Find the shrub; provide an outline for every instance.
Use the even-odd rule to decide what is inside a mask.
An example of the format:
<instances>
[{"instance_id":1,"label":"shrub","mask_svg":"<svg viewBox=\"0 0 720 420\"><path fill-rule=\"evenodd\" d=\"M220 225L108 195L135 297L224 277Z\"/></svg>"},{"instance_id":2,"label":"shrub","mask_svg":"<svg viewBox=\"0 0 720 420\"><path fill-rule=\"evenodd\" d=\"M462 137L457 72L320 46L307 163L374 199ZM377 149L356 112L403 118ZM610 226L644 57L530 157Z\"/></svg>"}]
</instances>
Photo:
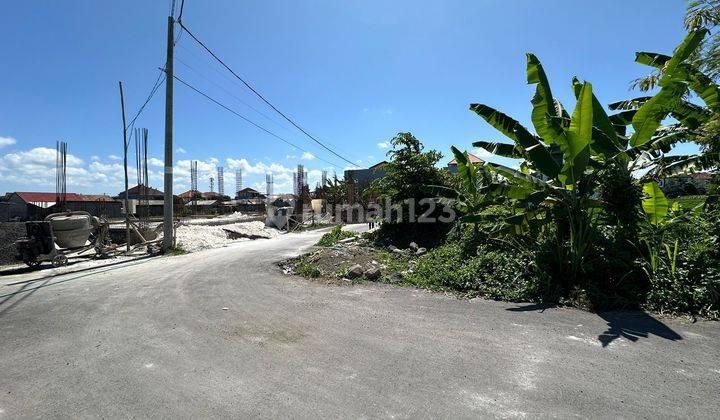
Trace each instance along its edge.
<instances>
[{"instance_id":1,"label":"shrub","mask_svg":"<svg viewBox=\"0 0 720 420\"><path fill-rule=\"evenodd\" d=\"M317 278L321 276L321 272L315 265L310 262L302 260L295 266L295 271L297 275L308 278Z\"/></svg>"},{"instance_id":2,"label":"shrub","mask_svg":"<svg viewBox=\"0 0 720 420\"><path fill-rule=\"evenodd\" d=\"M331 246L341 240L351 237L357 236L356 232L348 231L343 231L341 225L337 225L329 232L323 235L316 245L319 246Z\"/></svg>"},{"instance_id":3,"label":"shrub","mask_svg":"<svg viewBox=\"0 0 720 420\"><path fill-rule=\"evenodd\" d=\"M455 242L434 249L419 260L414 273L407 281L413 284L435 290L450 290L483 296L487 298L514 301L530 301L538 299L538 284L531 272L532 262L528 254L510 246L484 245L477 247L474 255L468 255L467 249L462 243Z\"/></svg>"},{"instance_id":4,"label":"shrub","mask_svg":"<svg viewBox=\"0 0 720 420\"><path fill-rule=\"evenodd\" d=\"M673 245L661 258L655 270L649 273L650 283L646 306L652 310L674 314L682 313L711 318L720 318L720 257L717 250L717 239L714 235L712 213L702 212L692 216L685 222L672 225L665 235L665 242ZM674 241L677 241L677 256L675 252Z\"/></svg>"}]
</instances>

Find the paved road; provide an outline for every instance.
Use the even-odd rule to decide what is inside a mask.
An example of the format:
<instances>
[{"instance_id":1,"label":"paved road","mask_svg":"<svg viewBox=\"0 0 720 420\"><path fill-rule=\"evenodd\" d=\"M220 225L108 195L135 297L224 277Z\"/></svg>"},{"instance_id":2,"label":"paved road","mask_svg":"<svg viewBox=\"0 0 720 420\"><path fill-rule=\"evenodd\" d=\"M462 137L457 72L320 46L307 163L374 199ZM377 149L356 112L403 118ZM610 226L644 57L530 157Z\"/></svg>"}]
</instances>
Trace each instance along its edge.
<instances>
[{"instance_id":1,"label":"paved road","mask_svg":"<svg viewBox=\"0 0 720 420\"><path fill-rule=\"evenodd\" d=\"M720 409L720 327L717 323L654 319L641 313L591 314L569 309L550 309L480 300L459 300L445 295L387 285L326 286L283 275L273 263L314 243L321 233L315 232L254 242L182 256L154 259L0 288L0 418L37 417L168 417L183 418L230 417L439 418L500 417L716 417Z\"/></svg>"}]
</instances>

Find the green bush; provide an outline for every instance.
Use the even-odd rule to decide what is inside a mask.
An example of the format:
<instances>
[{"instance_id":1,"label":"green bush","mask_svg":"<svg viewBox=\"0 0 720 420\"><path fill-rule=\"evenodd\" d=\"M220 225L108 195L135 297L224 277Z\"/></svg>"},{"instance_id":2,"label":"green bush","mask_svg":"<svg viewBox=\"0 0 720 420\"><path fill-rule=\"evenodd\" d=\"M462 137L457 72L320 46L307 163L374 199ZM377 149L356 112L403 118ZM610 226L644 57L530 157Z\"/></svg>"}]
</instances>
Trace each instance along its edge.
<instances>
[{"instance_id":1,"label":"green bush","mask_svg":"<svg viewBox=\"0 0 720 420\"><path fill-rule=\"evenodd\" d=\"M673 245L670 250L674 252L674 245L677 240L677 256L664 254L655 271L649 272L650 286L646 301L646 307L656 311L674 314L688 314L710 318L720 318L720 254L718 256L717 239L714 235L713 227L716 222L712 213L701 212L693 215L687 221L672 225L665 234L664 242Z\"/></svg>"},{"instance_id":2,"label":"green bush","mask_svg":"<svg viewBox=\"0 0 720 420\"><path fill-rule=\"evenodd\" d=\"M295 271L297 275L308 278L316 278L320 277L322 273L320 271L315 265L310 262L302 260L295 266Z\"/></svg>"},{"instance_id":3,"label":"green bush","mask_svg":"<svg viewBox=\"0 0 720 420\"><path fill-rule=\"evenodd\" d=\"M408 282L423 287L438 290L451 290L496 299L512 301L533 301L538 299L538 284L531 272L532 262L527 254L513 247L482 245L476 248L474 255L468 255L467 250L462 243L455 242L437 248L420 258L413 274L408 278Z\"/></svg>"},{"instance_id":4,"label":"green bush","mask_svg":"<svg viewBox=\"0 0 720 420\"><path fill-rule=\"evenodd\" d=\"M316 245L319 246L331 246L344 239L357 236L356 232L348 231L343 231L341 226L339 225L334 227L331 231L323 235Z\"/></svg>"}]
</instances>

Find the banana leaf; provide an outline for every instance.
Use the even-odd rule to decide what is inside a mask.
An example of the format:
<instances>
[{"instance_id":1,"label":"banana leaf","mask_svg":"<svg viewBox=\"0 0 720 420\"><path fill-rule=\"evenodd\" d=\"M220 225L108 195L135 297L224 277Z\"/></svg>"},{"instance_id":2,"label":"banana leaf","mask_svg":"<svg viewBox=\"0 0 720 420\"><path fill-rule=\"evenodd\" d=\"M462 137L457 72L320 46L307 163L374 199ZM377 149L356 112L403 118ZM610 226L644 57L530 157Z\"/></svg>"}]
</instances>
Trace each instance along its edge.
<instances>
[{"instance_id":1,"label":"banana leaf","mask_svg":"<svg viewBox=\"0 0 720 420\"><path fill-rule=\"evenodd\" d=\"M557 137L563 135L563 129L557 125L551 117L561 116L556 106L547 77L541 64L535 55L527 52L527 84L536 84L536 89L535 94L531 101L533 108L531 115L531 119L538 135L548 143L555 143Z\"/></svg>"},{"instance_id":2,"label":"banana leaf","mask_svg":"<svg viewBox=\"0 0 720 420\"><path fill-rule=\"evenodd\" d=\"M643 185L643 190L645 197L642 201L642 206L649 220L653 225L657 226L663 223L667 214L669 205L668 201L664 194L656 182L650 182Z\"/></svg>"}]
</instances>

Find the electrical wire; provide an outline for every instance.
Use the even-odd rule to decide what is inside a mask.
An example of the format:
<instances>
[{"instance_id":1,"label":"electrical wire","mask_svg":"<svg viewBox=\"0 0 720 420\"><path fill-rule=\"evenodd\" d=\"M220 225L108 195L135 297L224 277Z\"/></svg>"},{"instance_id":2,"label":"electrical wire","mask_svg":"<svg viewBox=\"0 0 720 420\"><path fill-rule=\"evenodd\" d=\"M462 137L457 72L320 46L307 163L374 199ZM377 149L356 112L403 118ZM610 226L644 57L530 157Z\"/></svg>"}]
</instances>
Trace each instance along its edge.
<instances>
[{"instance_id":1,"label":"electrical wire","mask_svg":"<svg viewBox=\"0 0 720 420\"><path fill-rule=\"evenodd\" d=\"M165 72L160 72L148 96L145 101L127 126L126 131L130 132L136 121L164 81L165 79Z\"/></svg>"},{"instance_id":2,"label":"electrical wire","mask_svg":"<svg viewBox=\"0 0 720 420\"><path fill-rule=\"evenodd\" d=\"M264 132L299 150L308 153L312 153L302 148L280 136L256 123L234 110L223 104L175 75L173 75L173 78L197 93L219 106L228 111ZM340 166L316 156L318 160L322 161L333 166Z\"/></svg>"},{"instance_id":3,"label":"electrical wire","mask_svg":"<svg viewBox=\"0 0 720 420\"><path fill-rule=\"evenodd\" d=\"M217 87L222 90L226 93L234 98L239 102L274 124L278 127L288 131L290 130L263 112L254 107L218 83L214 81L176 56L175 55L175 60Z\"/></svg>"},{"instance_id":4,"label":"electrical wire","mask_svg":"<svg viewBox=\"0 0 720 420\"><path fill-rule=\"evenodd\" d=\"M182 21L177 22L183 30L201 46L214 58L234 76L239 80L259 98L287 121L319 145L337 157L353 166L356 166L356 164L342 156L327 146L310 134L276 107L246 81L236 73L211 50L201 41L184 25Z\"/></svg>"}]
</instances>

